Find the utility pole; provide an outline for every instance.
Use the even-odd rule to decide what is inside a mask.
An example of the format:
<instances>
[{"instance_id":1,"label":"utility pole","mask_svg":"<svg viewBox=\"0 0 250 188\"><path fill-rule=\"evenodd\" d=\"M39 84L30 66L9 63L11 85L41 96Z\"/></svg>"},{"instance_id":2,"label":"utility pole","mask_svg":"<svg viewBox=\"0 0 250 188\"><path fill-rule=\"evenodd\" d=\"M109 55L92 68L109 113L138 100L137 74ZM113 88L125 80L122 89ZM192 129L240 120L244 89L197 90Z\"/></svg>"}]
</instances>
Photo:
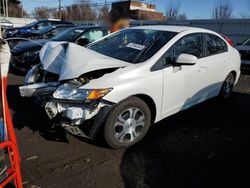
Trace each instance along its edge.
<instances>
[{"instance_id":1,"label":"utility pole","mask_svg":"<svg viewBox=\"0 0 250 188\"><path fill-rule=\"evenodd\" d=\"M59 0L59 16L61 20L61 7L62 9L61 4L61 0Z\"/></svg>"},{"instance_id":2,"label":"utility pole","mask_svg":"<svg viewBox=\"0 0 250 188\"><path fill-rule=\"evenodd\" d=\"M5 11L6 9L5 4L5 0L2 1L3 7L3 16L5 19L6 15Z\"/></svg>"},{"instance_id":3,"label":"utility pole","mask_svg":"<svg viewBox=\"0 0 250 188\"><path fill-rule=\"evenodd\" d=\"M8 19L8 0L6 0L6 4L5 2L6 6L6 16Z\"/></svg>"},{"instance_id":4,"label":"utility pole","mask_svg":"<svg viewBox=\"0 0 250 188\"><path fill-rule=\"evenodd\" d=\"M23 0L21 0L21 5L22 17L23 19L23 12L24 14L23 9Z\"/></svg>"},{"instance_id":5,"label":"utility pole","mask_svg":"<svg viewBox=\"0 0 250 188\"><path fill-rule=\"evenodd\" d=\"M2 3L0 1L0 20L2 15L1 9L2 7ZM2 37L2 32L1 23L0 26L0 37Z\"/></svg>"}]
</instances>

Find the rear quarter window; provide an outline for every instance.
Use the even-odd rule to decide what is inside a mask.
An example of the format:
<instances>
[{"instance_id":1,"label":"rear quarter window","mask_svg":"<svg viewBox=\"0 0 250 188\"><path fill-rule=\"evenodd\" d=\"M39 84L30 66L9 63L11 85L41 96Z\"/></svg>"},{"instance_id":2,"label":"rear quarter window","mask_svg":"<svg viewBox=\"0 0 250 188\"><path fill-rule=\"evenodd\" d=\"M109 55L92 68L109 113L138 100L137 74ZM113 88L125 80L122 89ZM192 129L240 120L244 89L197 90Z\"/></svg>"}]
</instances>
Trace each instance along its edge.
<instances>
[{"instance_id":1,"label":"rear quarter window","mask_svg":"<svg viewBox=\"0 0 250 188\"><path fill-rule=\"evenodd\" d=\"M211 34L205 34L206 46L207 46L206 53L207 56L223 53L228 51L228 47L225 41L224 41L219 37L215 35Z\"/></svg>"}]
</instances>

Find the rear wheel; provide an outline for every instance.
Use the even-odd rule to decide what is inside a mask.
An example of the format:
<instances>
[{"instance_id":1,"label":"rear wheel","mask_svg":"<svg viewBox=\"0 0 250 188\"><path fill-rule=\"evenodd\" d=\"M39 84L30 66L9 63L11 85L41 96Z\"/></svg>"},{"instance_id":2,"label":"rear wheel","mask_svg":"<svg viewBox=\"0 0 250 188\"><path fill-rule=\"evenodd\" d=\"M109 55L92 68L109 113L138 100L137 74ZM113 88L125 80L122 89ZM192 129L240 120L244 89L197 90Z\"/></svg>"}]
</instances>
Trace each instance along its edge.
<instances>
[{"instance_id":1,"label":"rear wheel","mask_svg":"<svg viewBox=\"0 0 250 188\"><path fill-rule=\"evenodd\" d=\"M233 74L231 73L230 73L225 80L222 86L220 93L220 97L224 99L227 99L230 95L232 92L235 82L235 78Z\"/></svg>"},{"instance_id":2,"label":"rear wheel","mask_svg":"<svg viewBox=\"0 0 250 188\"><path fill-rule=\"evenodd\" d=\"M149 108L145 102L140 99L136 97L132 97L124 101L123 101L116 106L114 108L111 112L105 124L104 131L105 140L111 147L116 148L121 148L128 147L136 143L142 139L146 134L151 123L151 114Z\"/></svg>"}]
</instances>

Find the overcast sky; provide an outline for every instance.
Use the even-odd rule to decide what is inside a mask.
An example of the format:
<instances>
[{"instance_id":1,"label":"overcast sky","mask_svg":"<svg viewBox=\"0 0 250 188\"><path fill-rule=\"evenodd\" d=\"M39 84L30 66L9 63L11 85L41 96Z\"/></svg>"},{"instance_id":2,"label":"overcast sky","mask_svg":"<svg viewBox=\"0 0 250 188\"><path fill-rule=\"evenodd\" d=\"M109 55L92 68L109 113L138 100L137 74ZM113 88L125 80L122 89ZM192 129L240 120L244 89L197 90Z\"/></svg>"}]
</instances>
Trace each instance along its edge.
<instances>
[{"instance_id":1,"label":"overcast sky","mask_svg":"<svg viewBox=\"0 0 250 188\"><path fill-rule=\"evenodd\" d=\"M176 4L180 4L180 13L186 13L189 19L210 18L211 18L212 14L212 11L216 3L220 2L225 0L144 0L144 2L149 2L157 5L157 10L165 13L166 11L166 7L171 3ZM250 0L231 0L233 7L233 14L235 18L240 17L243 15L250 15ZM32 12L33 8L40 6L57 7L58 5L58 0L22 0L23 2L24 8L30 13ZM62 6L70 5L71 4L77 0L62 0ZM93 0L94 3L102 4L106 1L104 0ZM113 2L116 0L107 0L108 4L109 2Z\"/></svg>"}]
</instances>

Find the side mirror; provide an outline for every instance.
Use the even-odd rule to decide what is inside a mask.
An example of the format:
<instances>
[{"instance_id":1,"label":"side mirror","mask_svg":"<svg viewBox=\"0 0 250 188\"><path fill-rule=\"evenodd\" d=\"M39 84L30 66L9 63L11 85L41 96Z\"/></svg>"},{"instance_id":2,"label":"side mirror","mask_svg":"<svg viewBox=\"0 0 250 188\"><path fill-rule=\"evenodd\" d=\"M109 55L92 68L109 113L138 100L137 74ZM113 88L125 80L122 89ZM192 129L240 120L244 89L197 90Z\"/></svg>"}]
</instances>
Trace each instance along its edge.
<instances>
[{"instance_id":1,"label":"side mirror","mask_svg":"<svg viewBox=\"0 0 250 188\"><path fill-rule=\"evenodd\" d=\"M175 63L178 65L195 65L197 62L198 58L196 56L187 54L181 54L176 58Z\"/></svg>"},{"instance_id":2,"label":"side mirror","mask_svg":"<svg viewBox=\"0 0 250 188\"><path fill-rule=\"evenodd\" d=\"M89 39L85 38L81 38L77 41L78 45L83 46L85 46L90 43Z\"/></svg>"}]
</instances>

